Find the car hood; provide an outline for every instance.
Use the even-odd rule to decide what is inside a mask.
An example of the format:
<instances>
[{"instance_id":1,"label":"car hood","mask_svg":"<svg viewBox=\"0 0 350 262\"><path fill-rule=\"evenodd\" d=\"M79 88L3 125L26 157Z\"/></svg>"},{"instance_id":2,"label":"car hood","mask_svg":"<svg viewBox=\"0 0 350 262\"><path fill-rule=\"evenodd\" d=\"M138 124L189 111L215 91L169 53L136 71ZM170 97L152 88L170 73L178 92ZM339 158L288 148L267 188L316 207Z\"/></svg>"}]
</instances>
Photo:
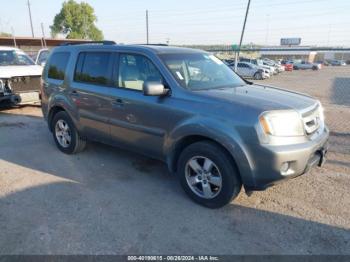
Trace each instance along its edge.
<instances>
[{"instance_id":1,"label":"car hood","mask_svg":"<svg viewBox=\"0 0 350 262\"><path fill-rule=\"evenodd\" d=\"M44 67L42 67L38 65L18 66L14 66L10 65L12 66L0 66L0 78L9 78L19 76L41 76L43 68Z\"/></svg>"},{"instance_id":2,"label":"car hood","mask_svg":"<svg viewBox=\"0 0 350 262\"><path fill-rule=\"evenodd\" d=\"M294 109L299 111L312 106L318 101L313 98L303 94L275 87L269 86L257 85L248 85L240 86L235 88L215 89L212 90L198 91L204 95L224 101L228 102L232 102L253 108L257 109L259 111L279 110L290 109Z\"/></svg>"}]
</instances>

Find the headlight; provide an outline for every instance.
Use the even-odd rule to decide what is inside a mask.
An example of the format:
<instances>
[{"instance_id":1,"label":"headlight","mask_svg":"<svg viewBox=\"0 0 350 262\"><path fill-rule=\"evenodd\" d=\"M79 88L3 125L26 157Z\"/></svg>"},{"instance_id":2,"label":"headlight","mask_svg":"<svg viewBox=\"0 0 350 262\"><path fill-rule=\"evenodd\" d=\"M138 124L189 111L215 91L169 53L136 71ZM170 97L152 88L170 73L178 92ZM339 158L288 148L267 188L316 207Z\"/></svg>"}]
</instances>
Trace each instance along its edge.
<instances>
[{"instance_id":1,"label":"headlight","mask_svg":"<svg viewBox=\"0 0 350 262\"><path fill-rule=\"evenodd\" d=\"M4 91L4 83L0 78L0 92L3 93Z\"/></svg>"},{"instance_id":2,"label":"headlight","mask_svg":"<svg viewBox=\"0 0 350 262\"><path fill-rule=\"evenodd\" d=\"M270 111L263 114L259 117L260 124L264 132L269 135L276 136L286 137L291 136L304 136L304 129L303 125L302 120L298 112L290 110L286 110L284 111Z\"/></svg>"}]
</instances>

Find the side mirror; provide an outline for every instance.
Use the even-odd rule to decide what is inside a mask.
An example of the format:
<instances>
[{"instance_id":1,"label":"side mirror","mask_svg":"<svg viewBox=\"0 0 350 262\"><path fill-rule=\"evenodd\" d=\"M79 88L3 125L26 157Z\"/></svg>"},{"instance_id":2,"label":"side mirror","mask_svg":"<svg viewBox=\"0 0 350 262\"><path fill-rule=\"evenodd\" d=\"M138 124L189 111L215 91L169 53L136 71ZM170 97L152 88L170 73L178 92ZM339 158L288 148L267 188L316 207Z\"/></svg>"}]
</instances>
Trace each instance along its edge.
<instances>
[{"instance_id":1,"label":"side mirror","mask_svg":"<svg viewBox=\"0 0 350 262\"><path fill-rule=\"evenodd\" d=\"M164 85L158 82L144 82L143 87L143 94L146 96L163 96L167 94L169 90L164 87Z\"/></svg>"}]
</instances>

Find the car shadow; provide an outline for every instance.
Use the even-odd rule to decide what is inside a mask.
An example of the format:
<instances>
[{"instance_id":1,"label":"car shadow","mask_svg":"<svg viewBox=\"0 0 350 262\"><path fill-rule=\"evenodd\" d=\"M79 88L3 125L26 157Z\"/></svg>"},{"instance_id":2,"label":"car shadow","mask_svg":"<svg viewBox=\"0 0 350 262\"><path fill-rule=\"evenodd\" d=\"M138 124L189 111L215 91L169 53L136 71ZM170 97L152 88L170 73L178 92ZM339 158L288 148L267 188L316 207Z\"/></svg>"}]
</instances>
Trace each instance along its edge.
<instances>
[{"instance_id":1,"label":"car shadow","mask_svg":"<svg viewBox=\"0 0 350 262\"><path fill-rule=\"evenodd\" d=\"M350 242L349 230L272 212L231 204L221 209L213 210L201 207L184 198L179 192L174 193L158 192L154 191L152 178L149 178L148 189L128 187L124 184L112 179L102 180L95 185L72 182L63 182L41 185L10 193L0 198L0 254L194 254L349 254Z\"/></svg>"},{"instance_id":2,"label":"car shadow","mask_svg":"<svg viewBox=\"0 0 350 262\"><path fill-rule=\"evenodd\" d=\"M8 123L0 127L0 254L181 254L346 254L350 254L350 230L317 222L301 217L295 217L245 206L236 201L221 209L211 210L195 204L184 194L177 181L167 170L166 165L157 161L148 159L137 154L95 143L89 144L86 151L76 155L66 155L58 151L44 121L39 117L17 115L5 116L1 114L0 123Z\"/></svg>"},{"instance_id":3,"label":"car shadow","mask_svg":"<svg viewBox=\"0 0 350 262\"><path fill-rule=\"evenodd\" d=\"M334 103L339 105L350 106L350 78L348 77L336 77L334 81L333 82L332 92L332 96L331 98L333 102Z\"/></svg>"}]
</instances>

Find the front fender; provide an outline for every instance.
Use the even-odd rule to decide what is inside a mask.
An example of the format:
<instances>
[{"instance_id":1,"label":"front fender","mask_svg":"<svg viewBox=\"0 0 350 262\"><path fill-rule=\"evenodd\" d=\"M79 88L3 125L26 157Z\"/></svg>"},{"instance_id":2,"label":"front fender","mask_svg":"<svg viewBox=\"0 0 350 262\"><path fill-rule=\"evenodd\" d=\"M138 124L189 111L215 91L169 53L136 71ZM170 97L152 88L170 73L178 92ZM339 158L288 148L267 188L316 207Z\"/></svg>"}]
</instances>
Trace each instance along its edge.
<instances>
[{"instance_id":1,"label":"front fender","mask_svg":"<svg viewBox=\"0 0 350 262\"><path fill-rule=\"evenodd\" d=\"M215 141L226 149L231 155L235 161L239 171L243 184L252 184L254 180L253 176L254 164L253 160L249 157L250 155L247 148L241 138L240 134L232 124L225 122L221 122L211 119L207 119L199 117L193 117L195 118L188 119L179 124L165 139L164 150L170 168L177 159L176 153L176 149L181 142L188 137L195 136L200 136Z\"/></svg>"}]
</instances>

